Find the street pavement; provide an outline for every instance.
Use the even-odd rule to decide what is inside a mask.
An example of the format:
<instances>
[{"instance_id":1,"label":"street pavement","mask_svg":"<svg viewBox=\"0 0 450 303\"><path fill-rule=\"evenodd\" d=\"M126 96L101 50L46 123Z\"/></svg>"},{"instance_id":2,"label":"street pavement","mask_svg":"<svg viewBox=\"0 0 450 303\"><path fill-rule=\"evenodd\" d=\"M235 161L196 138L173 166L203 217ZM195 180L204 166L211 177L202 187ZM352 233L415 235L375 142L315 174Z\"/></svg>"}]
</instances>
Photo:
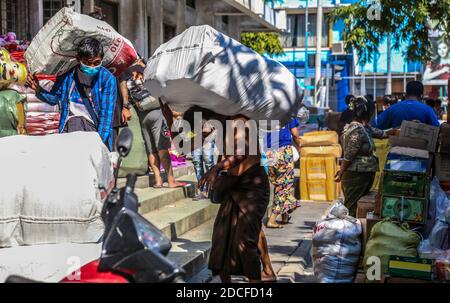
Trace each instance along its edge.
<instances>
[{"instance_id":1,"label":"street pavement","mask_svg":"<svg viewBox=\"0 0 450 303\"><path fill-rule=\"evenodd\" d=\"M317 283L313 271L312 261L310 253L312 244L312 233L315 223L324 215L326 210L331 206L331 203L323 202L302 202L302 207L293 213L291 223L282 229L269 229L265 228L272 264L278 277L278 283ZM244 277L233 277L233 283L241 283L245 282ZM215 283L221 283L217 277L210 282Z\"/></svg>"},{"instance_id":2,"label":"street pavement","mask_svg":"<svg viewBox=\"0 0 450 303\"><path fill-rule=\"evenodd\" d=\"M266 233L269 246L269 251L274 269L278 277L278 283L315 283L312 265L312 260L310 254L312 243L312 232L315 224L324 214L331 204L323 202L303 202L302 207L292 214L292 222L283 229L266 229Z\"/></svg>"}]
</instances>

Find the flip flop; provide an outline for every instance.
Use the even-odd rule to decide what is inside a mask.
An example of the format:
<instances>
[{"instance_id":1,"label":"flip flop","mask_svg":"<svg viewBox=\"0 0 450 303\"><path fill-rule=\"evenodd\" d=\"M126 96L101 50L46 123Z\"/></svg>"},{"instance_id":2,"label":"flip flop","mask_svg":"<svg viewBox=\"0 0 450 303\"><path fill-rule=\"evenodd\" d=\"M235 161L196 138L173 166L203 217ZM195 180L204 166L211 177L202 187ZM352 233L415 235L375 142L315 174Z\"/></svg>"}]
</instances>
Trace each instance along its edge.
<instances>
[{"instance_id":1,"label":"flip flop","mask_svg":"<svg viewBox=\"0 0 450 303\"><path fill-rule=\"evenodd\" d=\"M153 188L156 189L161 189L165 187L162 185L154 185Z\"/></svg>"}]
</instances>

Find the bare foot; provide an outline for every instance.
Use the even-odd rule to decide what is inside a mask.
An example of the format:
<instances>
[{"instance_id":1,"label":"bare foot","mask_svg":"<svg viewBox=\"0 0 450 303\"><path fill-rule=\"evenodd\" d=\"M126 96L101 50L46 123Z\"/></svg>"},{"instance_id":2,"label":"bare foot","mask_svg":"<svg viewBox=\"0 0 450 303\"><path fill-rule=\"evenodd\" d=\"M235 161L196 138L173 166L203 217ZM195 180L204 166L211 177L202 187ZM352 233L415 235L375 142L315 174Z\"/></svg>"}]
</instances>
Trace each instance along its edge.
<instances>
[{"instance_id":1,"label":"bare foot","mask_svg":"<svg viewBox=\"0 0 450 303\"><path fill-rule=\"evenodd\" d=\"M154 183L153 187L158 189L163 187L163 181L161 177L159 176L155 176L155 185Z\"/></svg>"},{"instance_id":2,"label":"bare foot","mask_svg":"<svg viewBox=\"0 0 450 303\"><path fill-rule=\"evenodd\" d=\"M184 187L188 184L185 183L179 182L169 182L168 187L171 188L179 188Z\"/></svg>"},{"instance_id":3,"label":"bare foot","mask_svg":"<svg viewBox=\"0 0 450 303\"><path fill-rule=\"evenodd\" d=\"M261 281L265 283L276 283L277 281L277 277L273 271L269 273L266 273L264 270L261 275Z\"/></svg>"}]
</instances>

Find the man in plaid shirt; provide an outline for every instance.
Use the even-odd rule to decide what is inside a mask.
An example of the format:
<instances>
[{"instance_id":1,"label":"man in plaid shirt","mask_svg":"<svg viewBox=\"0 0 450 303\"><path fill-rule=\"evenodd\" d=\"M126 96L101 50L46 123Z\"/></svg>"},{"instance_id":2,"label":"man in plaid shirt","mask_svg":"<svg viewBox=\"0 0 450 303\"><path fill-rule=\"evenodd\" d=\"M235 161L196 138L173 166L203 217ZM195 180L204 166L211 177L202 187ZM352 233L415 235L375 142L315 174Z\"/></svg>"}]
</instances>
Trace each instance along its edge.
<instances>
[{"instance_id":1,"label":"man in plaid shirt","mask_svg":"<svg viewBox=\"0 0 450 303\"><path fill-rule=\"evenodd\" d=\"M59 105L60 109L61 119L59 130L60 133L68 133L80 131L93 132L98 132L102 140L109 149L112 150L113 144L113 118L117 95L117 84L116 79L106 68L102 67L102 63L104 56L104 52L103 47L99 41L93 38L86 38L78 45L77 55L78 65L66 73L58 77L51 91L49 92L43 89L34 75L29 75L27 81L28 86L36 91L36 96L42 101L51 105Z\"/></svg>"}]
</instances>

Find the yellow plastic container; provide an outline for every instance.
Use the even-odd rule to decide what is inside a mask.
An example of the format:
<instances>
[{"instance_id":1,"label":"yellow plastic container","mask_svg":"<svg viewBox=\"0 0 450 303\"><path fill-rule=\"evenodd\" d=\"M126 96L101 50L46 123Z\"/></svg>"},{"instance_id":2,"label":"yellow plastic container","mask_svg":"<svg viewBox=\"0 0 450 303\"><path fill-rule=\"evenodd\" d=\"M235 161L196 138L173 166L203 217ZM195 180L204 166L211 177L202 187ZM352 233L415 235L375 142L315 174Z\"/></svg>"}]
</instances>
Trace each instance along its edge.
<instances>
[{"instance_id":1,"label":"yellow plastic container","mask_svg":"<svg viewBox=\"0 0 450 303\"><path fill-rule=\"evenodd\" d=\"M376 149L376 153L379 160L380 167L379 168L379 172L377 172L374 183L372 189L372 191L376 191L378 192L381 182L381 176L387 161L387 157L390 149L389 140L387 139L374 139L374 141Z\"/></svg>"},{"instance_id":2,"label":"yellow plastic container","mask_svg":"<svg viewBox=\"0 0 450 303\"><path fill-rule=\"evenodd\" d=\"M335 145L328 146L308 147L302 147L300 151L301 157L307 157L316 156L340 158L342 155L342 148L339 144L335 144Z\"/></svg>"},{"instance_id":3,"label":"yellow plastic container","mask_svg":"<svg viewBox=\"0 0 450 303\"><path fill-rule=\"evenodd\" d=\"M300 191L302 200L327 201L332 201L338 198L341 194L340 185L334 182L335 176L339 168L335 157L301 157L300 180Z\"/></svg>"},{"instance_id":4,"label":"yellow plastic container","mask_svg":"<svg viewBox=\"0 0 450 303\"><path fill-rule=\"evenodd\" d=\"M337 133L333 131L319 131L315 132L305 133L304 136L300 137L301 146L304 147L312 147L325 146L334 145L339 143L339 138Z\"/></svg>"}]
</instances>

